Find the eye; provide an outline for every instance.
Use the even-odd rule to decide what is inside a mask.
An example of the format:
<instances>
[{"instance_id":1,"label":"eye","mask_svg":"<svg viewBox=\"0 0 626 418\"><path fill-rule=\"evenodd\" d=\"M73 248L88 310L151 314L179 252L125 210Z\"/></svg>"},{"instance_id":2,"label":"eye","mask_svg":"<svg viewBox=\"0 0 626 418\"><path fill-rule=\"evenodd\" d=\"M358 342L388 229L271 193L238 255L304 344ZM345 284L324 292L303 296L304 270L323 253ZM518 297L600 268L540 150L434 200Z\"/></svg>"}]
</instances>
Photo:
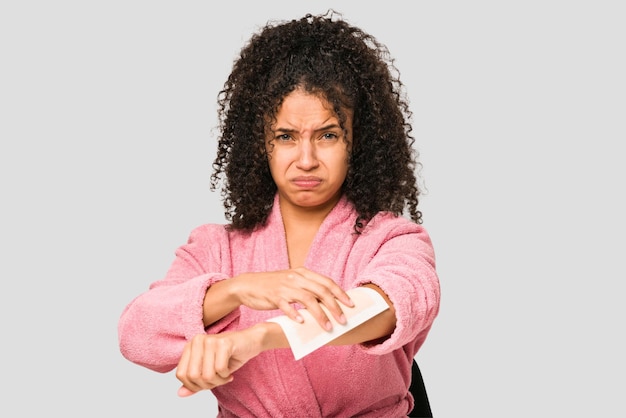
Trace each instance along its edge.
<instances>
[{"instance_id":1,"label":"eye","mask_svg":"<svg viewBox=\"0 0 626 418\"><path fill-rule=\"evenodd\" d=\"M327 141L332 141L337 139L338 137L338 135L332 132L327 132L322 135L321 139Z\"/></svg>"},{"instance_id":2,"label":"eye","mask_svg":"<svg viewBox=\"0 0 626 418\"><path fill-rule=\"evenodd\" d=\"M278 141L282 142L286 142L291 140L293 138L288 134L279 134L281 135L277 135L275 139Z\"/></svg>"}]
</instances>

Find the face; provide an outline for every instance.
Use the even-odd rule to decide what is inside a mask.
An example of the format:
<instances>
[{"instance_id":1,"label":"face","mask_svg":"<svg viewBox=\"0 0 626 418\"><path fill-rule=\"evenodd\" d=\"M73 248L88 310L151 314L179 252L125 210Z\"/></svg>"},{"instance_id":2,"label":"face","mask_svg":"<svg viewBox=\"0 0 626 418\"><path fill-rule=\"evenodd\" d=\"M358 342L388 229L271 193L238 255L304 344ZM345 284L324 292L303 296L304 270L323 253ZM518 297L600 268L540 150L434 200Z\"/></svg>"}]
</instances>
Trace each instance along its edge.
<instances>
[{"instance_id":1,"label":"face","mask_svg":"<svg viewBox=\"0 0 626 418\"><path fill-rule=\"evenodd\" d=\"M340 197L342 185L347 175L349 154L348 145L337 116L326 101L297 88L285 98L276 115L276 122L267 133L266 142L271 174L277 186L282 210L286 207L293 209L315 209L328 210L333 207ZM352 128L351 113L347 111L348 115L345 126L349 135Z\"/></svg>"}]
</instances>

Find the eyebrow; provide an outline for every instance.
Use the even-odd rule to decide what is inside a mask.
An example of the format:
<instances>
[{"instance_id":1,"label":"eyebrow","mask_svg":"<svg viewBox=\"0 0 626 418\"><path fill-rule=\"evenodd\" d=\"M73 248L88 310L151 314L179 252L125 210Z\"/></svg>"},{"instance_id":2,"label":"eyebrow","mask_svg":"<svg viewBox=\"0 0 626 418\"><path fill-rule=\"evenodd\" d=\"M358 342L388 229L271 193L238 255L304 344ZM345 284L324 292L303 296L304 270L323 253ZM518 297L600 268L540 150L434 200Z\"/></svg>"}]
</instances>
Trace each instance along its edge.
<instances>
[{"instance_id":1,"label":"eyebrow","mask_svg":"<svg viewBox=\"0 0 626 418\"><path fill-rule=\"evenodd\" d=\"M313 131L316 132L323 131L333 129L340 129L340 125L334 123L332 124L326 125L316 129ZM298 132L296 129L282 128L279 127L274 130L274 132L291 133Z\"/></svg>"}]
</instances>

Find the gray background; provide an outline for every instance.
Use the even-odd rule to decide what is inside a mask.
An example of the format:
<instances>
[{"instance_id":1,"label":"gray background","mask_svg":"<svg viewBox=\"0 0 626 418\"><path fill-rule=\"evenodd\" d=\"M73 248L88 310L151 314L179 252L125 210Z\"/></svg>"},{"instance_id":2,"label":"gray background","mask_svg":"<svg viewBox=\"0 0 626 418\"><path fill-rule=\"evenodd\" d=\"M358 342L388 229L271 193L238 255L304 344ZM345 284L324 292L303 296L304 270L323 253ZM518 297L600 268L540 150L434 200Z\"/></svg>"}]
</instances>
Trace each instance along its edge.
<instances>
[{"instance_id":1,"label":"gray background","mask_svg":"<svg viewBox=\"0 0 626 418\"><path fill-rule=\"evenodd\" d=\"M626 101L625 12L619 1L436 1L404 2L316 1L312 7L303 2L123 1L7 1L0 5L0 111L1 259L2 383L0 415L9 417L216 416L215 400L208 391L184 400L176 396L178 383L173 374L158 374L123 360L117 345L117 320L124 306L164 273L192 227L207 222L223 222L220 199L207 188L215 146L215 100L236 55L251 33L268 20L300 17L304 12L320 13L332 7L389 46L408 88L426 192L421 206L437 252L442 291L441 313L418 357L436 417L624 417L624 268L624 153Z\"/></svg>"}]
</instances>

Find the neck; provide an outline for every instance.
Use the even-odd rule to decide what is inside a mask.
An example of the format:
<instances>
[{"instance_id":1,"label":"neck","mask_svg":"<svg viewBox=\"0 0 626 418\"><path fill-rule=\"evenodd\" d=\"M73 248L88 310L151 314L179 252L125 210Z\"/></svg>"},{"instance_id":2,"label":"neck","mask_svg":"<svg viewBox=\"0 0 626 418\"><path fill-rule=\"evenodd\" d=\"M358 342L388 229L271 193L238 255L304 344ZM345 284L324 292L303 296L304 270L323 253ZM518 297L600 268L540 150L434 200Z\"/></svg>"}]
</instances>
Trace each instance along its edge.
<instances>
[{"instance_id":1,"label":"neck","mask_svg":"<svg viewBox=\"0 0 626 418\"><path fill-rule=\"evenodd\" d=\"M312 243L326 217L338 202L339 197L320 206L314 207L303 207L297 206L279 198L280 206L280 210L284 227L290 267L293 268L304 266Z\"/></svg>"},{"instance_id":2,"label":"neck","mask_svg":"<svg viewBox=\"0 0 626 418\"><path fill-rule=\"evenodd\" d=\"M332 210L340 199L340 195L322 205L313 207L304 207L292 205L279 197L280 206L280 210L284 225L286 230L291 230L292 228L303 229L318 229L326 217Z\"/></svg>"}]
</instances>

